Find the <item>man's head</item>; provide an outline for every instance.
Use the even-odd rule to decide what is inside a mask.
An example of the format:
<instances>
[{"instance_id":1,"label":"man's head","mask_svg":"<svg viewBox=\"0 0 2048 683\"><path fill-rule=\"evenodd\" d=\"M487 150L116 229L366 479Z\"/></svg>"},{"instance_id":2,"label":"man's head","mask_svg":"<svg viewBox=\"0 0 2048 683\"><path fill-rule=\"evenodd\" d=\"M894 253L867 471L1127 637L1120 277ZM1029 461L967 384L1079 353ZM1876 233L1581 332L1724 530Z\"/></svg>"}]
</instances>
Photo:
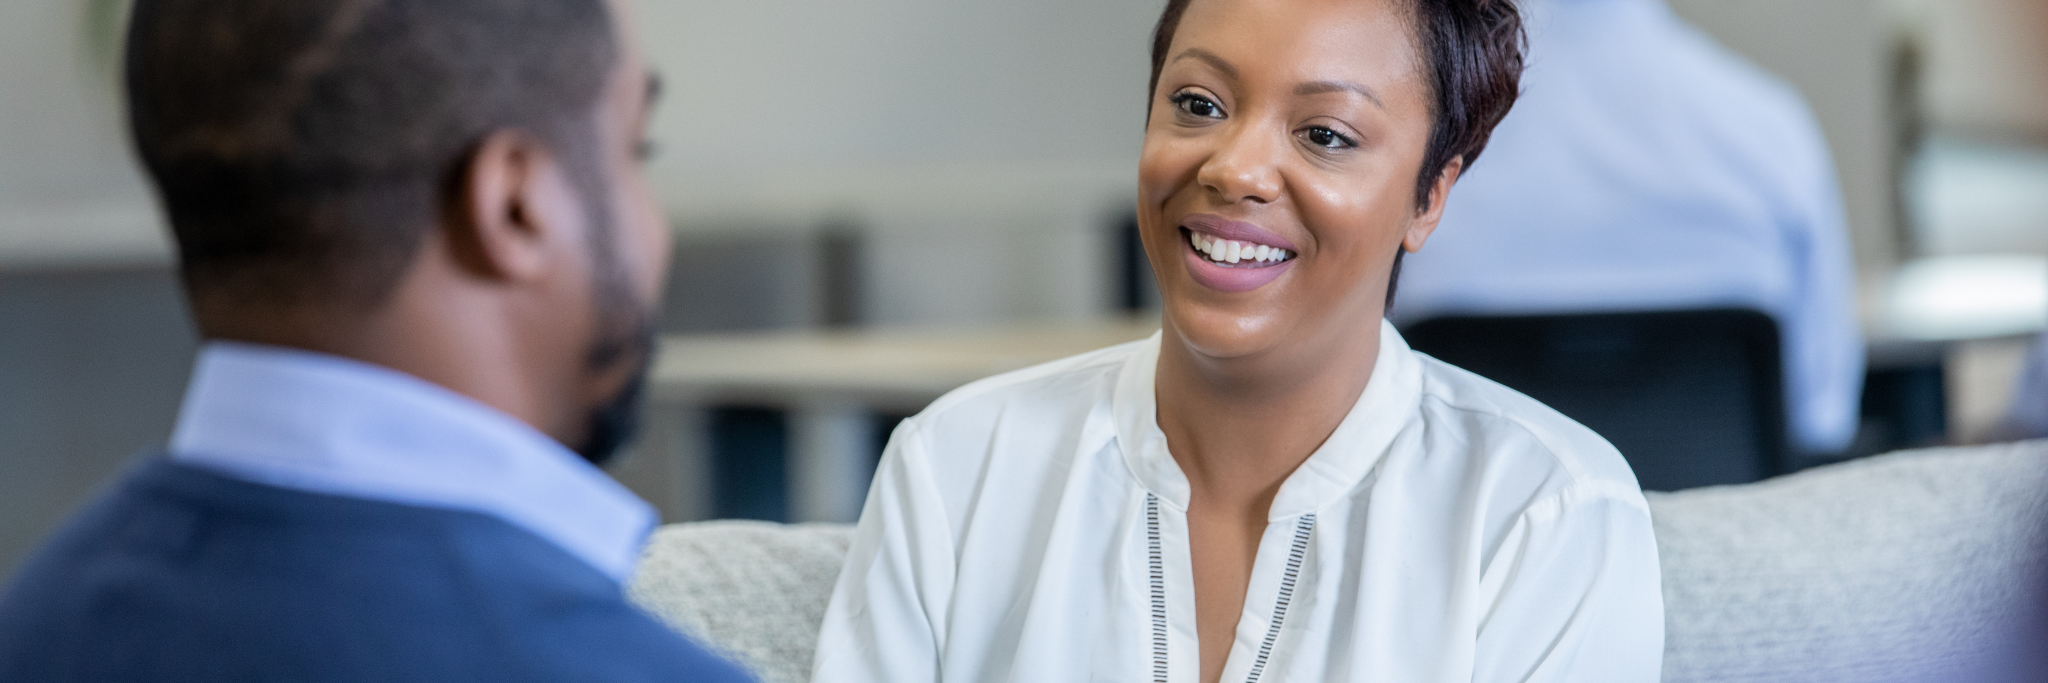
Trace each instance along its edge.
<instances>
[{"instance_id":1,"label":"man's head","mask_svg":"<svg viewBox=\"0 0 2048 683\"><path fill-rule=\"evenodd\" d=\"M654 296L666 265L668 236L637 165L651 83L607 0L139 0L133 9L126 67L133 137L173 226L184 280L202 335L297 346L360 358L411 372L499 407L593 457L609 451L618 430L593 415L630 416L619 404L647 361Z\"/></svg>"}]
</instances>

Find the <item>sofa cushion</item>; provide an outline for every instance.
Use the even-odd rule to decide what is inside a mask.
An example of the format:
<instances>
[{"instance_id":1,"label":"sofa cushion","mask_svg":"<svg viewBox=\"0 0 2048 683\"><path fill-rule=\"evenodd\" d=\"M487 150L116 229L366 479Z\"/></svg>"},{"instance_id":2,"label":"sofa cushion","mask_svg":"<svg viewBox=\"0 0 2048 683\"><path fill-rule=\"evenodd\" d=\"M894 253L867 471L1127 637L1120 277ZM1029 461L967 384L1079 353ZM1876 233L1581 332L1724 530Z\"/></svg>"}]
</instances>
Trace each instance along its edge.
<instances>
[{"instance_id":1,"label":"sofa cushion","mask_svg":"<svg viewBox=\"0 0 2048 683\"><path fill-rule=\"evenodd\" d=\"M629 598L677 630L752 671L764 683L800 683L808 681L817 632L851 537L851 526L826 524L787 525L749 521L717 521L668 525L654 532L644 550L642 564L627 589Z\"/></svg>"},{"instance_id":2,"label":"sofa cushion","mask_svg":"<svg viewBox=\"0 0 2048 683\"><path fill-rule=\"evenodd\" d=\"M2043 585L2041 539L2048 538L2048 440L2018 444L1905 452L1828 466L1755 484L1649 494L1661 554L1667 619L1665 681L1958 681L1959 667L1985 661L2038 602L2026 588ZM665 622L754 671L766 683L806 682L818 627L850 538L850 526L723 521L669 525L654 533L628 595Z\"/></svg>"},{"instance_id":3,"label":"sofa cushion","mask_svg":"<svg viewBox=\"0 0 2048 683\"><path fill-rule=\"evenodd\" d=\"M1904 452L1833 465L1753 484L1649 495L1661 556L1667 624L1664 681L1675 683L1698 681L1911 681L1971 680L1962 667L1986 662L2038 608L2039 570L2048 518L2048 440L2017 444Z\"/></svg>"}]
</instances>

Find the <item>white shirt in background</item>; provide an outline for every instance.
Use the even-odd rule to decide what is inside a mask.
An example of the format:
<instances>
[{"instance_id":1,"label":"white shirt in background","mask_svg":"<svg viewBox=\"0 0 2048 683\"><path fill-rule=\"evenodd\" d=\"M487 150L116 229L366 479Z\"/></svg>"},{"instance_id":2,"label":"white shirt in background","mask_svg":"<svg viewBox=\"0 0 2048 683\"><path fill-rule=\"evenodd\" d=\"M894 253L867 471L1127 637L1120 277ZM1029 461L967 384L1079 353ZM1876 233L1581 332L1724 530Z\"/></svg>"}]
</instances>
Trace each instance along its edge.
<instances>
[{"instance_id":1,"label":"white shirt in background","mask_svg":"<svg viewBox=\"0 0 2048 683\"><path fill-rule=\"evenodd\" d=\"M2048 334L2042 334L2032 346L2017 382L2006 422L2007 429L2015 438L2048 438Z\"/></svg>"},{"instance_id":2,"label":"white shirt in background","mask_svg":"<svg viewBox=\"0 0 2048 683\"><path fill-rule=\"evenodd\" d=\"M1477 161L1451 192L1441 224L1422 251L1407 257L1392 314L1400 324L1438 315L1501 315L1726 307L1754 308L1773 316L1781 330L1788 434L1802 451L1825 453L1845 449L1856 432L1865 356L1855 313L1854 274L1838 183L1822 131L1796 91L1685 23L1660 0L1534 0L1525 3L1530 47L1522 94Z\"/></svg>"},{"instance_id":3,"label":"white shirt in background","mask_svg":"<svg viewBox=\"0 0 2048 683\"><path fill-rule=\"evenodd\" d=\"M1274 500L1222 681L1487 681L1652 682L1660 676L1663 624L1658 555L1645 502L1621 455L1594 433L1514 391L1411 351L1390 325L1382 325L1382 345L1367 387L1332 436L1285 481ZM819 683L895 683L1013 681L1196 681L1199 664L1187 517L1189 486L1155 421L1154 373L1161 341L1156 337L973 383L951 393L899 427L889 444L824 623L814 667Z\"/></svg>"}]
</instances>

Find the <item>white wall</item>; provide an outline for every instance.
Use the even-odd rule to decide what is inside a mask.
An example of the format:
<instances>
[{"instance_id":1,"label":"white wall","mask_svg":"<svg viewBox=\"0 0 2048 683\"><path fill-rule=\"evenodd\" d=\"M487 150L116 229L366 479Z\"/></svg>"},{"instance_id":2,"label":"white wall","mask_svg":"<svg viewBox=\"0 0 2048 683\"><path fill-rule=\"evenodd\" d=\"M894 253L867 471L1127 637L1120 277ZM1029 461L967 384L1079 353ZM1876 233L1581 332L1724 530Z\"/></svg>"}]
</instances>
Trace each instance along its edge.
<instances>
[{"instance_id":1,"label":"white wall","mask_svg":"<svg viewBox=\"0 0 2048 683\"><path fill-rule=\"evenodd\" d=\"M1920 33L1925 43L1927 82L1922 103L1934 125L1947 130L1983 137L2026 139L2036 143L2048 143L2048 2L2037 0L1898 0L1909 26Z\"/></svg>"},{"instance_id":2,"label":"white wall","mask_svg":"<svg viewBox=\"0 0 2048 683\"><path fill-rule=\"evenodd\" d=\"M88 3L84 0L6 0L0 3L0 268L107 260L163 260L166 246L145 186L130 158L117 103L112 64L105 55L93 55L87 46Z\"/></svg>"},{"instance_id":3,"label":"white wall","mask_svg":"<svg viewBox=\"0 0 2048 683\"><path fill-rule=\"evenodd\" d=\"M873 293L889 322L960 320L968 309L1002 316L1083 314L1103 296L1098 266L1009 256L1014 244L1036 243L1056 252L1083 253L1100 248L1101 217L1127 199L1141 132L1146 38L1160 2L1152 0L1002 2L986 0L761 1L643 0L642 34L677 86L659 125L671 153L655 170L684 225L715 229L721 215L779 214L796 225L828 215L850 215L868 223L886 247L876 260L885 279ZM1899 258L1893 188L1896 123L1889 117L1890 69L1897 28L1885 0L1673 0L1674 9L1731 47L1784 77L1804 93L1826 130L1838 164L1860 271L1882 274ZM1046 288L1068 284L999 301L989 289Z\"/></svg>"},{"instance_id":4,"label":"white wall","mask_svg":"<svg viewBox=\"0 0 2048 683\"><path fill-rule=\"evenodd\" d=\"M671 87L657 126L669 153L655 168L678 201L697 207L787 202L778 185L864 202L876 191L861 173L877 171L979 173L1021 163L1068 167L1131 164L1142 135L1146 41L1158 0L755 0L744 2L696 0L641 0L637 17L647 53L661 66Z\"/></svg>"},{"instance_id":5,"label":"white wall","mask_svg":"<svg viewBox=\"0 0 2048 683\"><path fill-rule=\"evenodd\" d=\"M797 227L849 218L870 231L867 295L873 319L883 323L976 322L1012 318L1070 318L1097 314L1107 307L1110 247L1106 230L1115 211L1128 207L1143 123L1149 33L1160 0L752 0L641 0L638 21L647 53L662 69L669 87L655 129L664 152L651 169L682 230L719 230L730 224L758 225L763 217Z\"/></svg>"},{"instance_id":6,"label":"white wall","mask_svg":"<svg viewBox=\"0 0 2048 683\"><path fill-rule=\"evenodd\" d=\"M638 0L638 29L671 85L656 127L666 152L652 169L665 198L684 230L718 231L732 225L778 224L796 231L833 218L852 218L875 232L877 309L886 322L912 322L996 317L1081 315L1100 307L1105 272L1090 260L1102 248L1103 217L1127 204L1142 124L1146 40L1159 0ZM1939 121L1961 125L2048 126L2048 85L2013 85L2015 78L2048 84L2048 5L2029 0L1671 0L1680 13L1802 89L1825 125L1839 165L1863 270L1879 271L1892 262L1891 141L1886 113L1888 49L1896 28L1885 7L1920 6L1938 46L1931 58L1930 101ZM162 258L165 243L121 135L109 69L83 50L87 0L6 0L0 11L0 267L75 259ZM1003 292L1001 301L970 302L964 293Z\"/></svg>"}]
</instances>

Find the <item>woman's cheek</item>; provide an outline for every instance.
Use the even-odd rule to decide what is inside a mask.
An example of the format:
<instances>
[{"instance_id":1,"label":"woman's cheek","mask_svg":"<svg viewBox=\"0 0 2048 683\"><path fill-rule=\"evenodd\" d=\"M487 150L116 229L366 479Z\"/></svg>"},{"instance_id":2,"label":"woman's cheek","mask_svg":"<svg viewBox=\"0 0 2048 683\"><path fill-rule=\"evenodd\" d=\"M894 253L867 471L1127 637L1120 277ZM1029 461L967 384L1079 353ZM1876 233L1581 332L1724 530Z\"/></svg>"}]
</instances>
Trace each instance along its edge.
<instances>
[{"instance_id":1,"label":"woman's cheek","mask_svg":"<svg viewBox=\"0 0 2048 683\"><path fill-rule=\"evenodd\" d=\"M1303 211L1319 243L1330 240L1329 247L1342 250L1375 249L1397 242L1409 223L1409 216L1398 208L1401 203L1396 192L1387 191L1390 184L1383 178L1355 179L1348 183L1339 178L1313 185L1303 195ZM1378 188L1371 192L1360 192L1360 188ZM1319 225L1327 229L1315 230Z\"/></svg>"},{"instance_id":2,"label":"woman's cheek","mask_svg":"<svg viewBox=\"0 0 2048 683\"><path fill-rule=\"evenodd\" d=\"M1148 141L1141 154L1139 169L1140 191L1143 200L1148 207L1158 208L1170 200L1186 181L1192 178L1190 154L1179 141L1161 140L1159 136L1148 136Z\"/></svg>"}]
</instances>

